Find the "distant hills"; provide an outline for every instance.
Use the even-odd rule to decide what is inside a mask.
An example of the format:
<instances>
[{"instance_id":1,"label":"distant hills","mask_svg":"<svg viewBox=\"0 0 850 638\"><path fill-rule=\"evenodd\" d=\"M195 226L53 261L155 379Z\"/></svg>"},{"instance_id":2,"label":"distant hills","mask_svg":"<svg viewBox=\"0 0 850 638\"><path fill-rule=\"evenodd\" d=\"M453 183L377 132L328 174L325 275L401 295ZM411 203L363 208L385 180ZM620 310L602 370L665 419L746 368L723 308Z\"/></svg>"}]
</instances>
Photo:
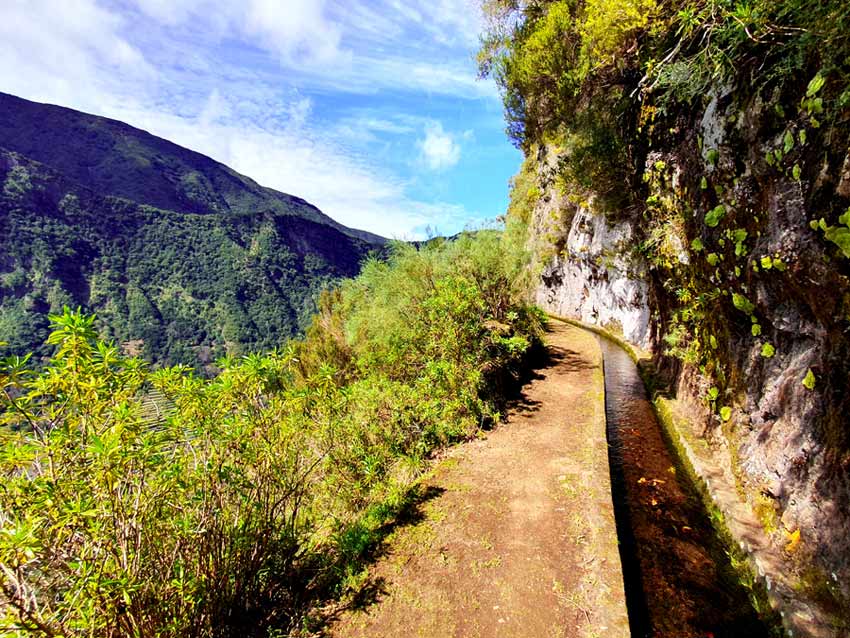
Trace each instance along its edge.
<instances>
[{"instance_id":1,"label":"distant hills","mask_svg":"<svg viewBox=\"0 0 850 638\"><path fill-rule=\"evenodd\" d=\"M60 107L40 104L0 93L0 341L7 341L14 352L40 351L48 330L47 313L60 311L63 305L80 306L99 315L102 332L131 351L158 363L207 363L221 354L270 349L301 329L312 312L318 291L335 280L357 274L362 258L385 245L384 238L341 225L304 200L262 186L218 162L126 124Z\"/></svg>"}]
</instances>

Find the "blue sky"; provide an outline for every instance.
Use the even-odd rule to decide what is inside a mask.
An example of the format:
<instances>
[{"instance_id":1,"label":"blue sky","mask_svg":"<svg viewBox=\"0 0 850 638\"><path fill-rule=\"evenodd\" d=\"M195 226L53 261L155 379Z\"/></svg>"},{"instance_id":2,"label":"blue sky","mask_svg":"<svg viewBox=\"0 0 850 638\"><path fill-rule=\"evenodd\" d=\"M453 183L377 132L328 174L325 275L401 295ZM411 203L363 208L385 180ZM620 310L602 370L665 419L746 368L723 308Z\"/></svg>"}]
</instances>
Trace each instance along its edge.
<instances>
[{"instance_id":1,"label":"blue sky","mask_svg":"<svg viewBox=\"0 0 850 638\"><path fill-rule=\"evenodd\" d=\"M429 226L447 235L505 212L509 180L522 159L504 135L501 103L492 81L477 81L474 56L482 23L476 0L233 0L4 0L0 28L0 91L117 118L216 158L265 185L306 198L342 223L397 238L422 238Z\"/></svg>"}]
</instances>

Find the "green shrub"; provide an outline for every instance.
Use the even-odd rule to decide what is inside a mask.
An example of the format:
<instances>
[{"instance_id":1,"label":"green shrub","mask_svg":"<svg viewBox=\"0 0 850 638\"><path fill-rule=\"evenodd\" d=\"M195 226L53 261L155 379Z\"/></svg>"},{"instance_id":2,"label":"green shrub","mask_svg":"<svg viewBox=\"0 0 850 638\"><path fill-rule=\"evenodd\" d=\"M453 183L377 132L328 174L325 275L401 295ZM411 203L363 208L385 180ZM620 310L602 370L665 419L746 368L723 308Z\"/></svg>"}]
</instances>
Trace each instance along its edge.
<instances>
[{"instance_id":1,"label":"green shrub","mask_svg":"<svg viewBox=\"0 0 850 638\"><path fill-rule=\"evenodd\" d=\"M525 305L513 281L524 260L511 234L486 230L420 249L398 244L387 262L369 261L360 277L325 295L306 338L273 353L221 359L219 376L205 380L183 366L151 372L139 359L122 357L115 348L97 340L92 318L68 310L54 317L49 342L57 351L41 372L29 370L29 358L8 357L0 367L0 623L10 636L266 636L271 631L295 631L315 600L349 581L375 538L374 532L409 487L423 461L435 448L468 436L498 416L495 400L500 376L515 370L540 328L541 317Z\"/></svg>"}]
</instances>

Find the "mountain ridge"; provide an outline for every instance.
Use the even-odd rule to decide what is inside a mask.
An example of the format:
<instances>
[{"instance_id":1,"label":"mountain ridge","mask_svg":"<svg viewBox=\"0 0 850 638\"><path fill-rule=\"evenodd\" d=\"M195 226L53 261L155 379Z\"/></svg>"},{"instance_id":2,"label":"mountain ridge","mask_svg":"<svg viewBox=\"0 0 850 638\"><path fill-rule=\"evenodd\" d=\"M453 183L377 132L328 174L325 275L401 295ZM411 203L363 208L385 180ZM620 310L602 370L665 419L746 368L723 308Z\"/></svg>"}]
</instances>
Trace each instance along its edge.
<instances>
[{"instance_id":1,"label":"mountain ridge","mask_svg":"<svg viewBox=\"0 0 850 638\"><path fill-rule=\"evenodd\" d=\"M116 121L0 94L0 341L9 342L12 351L50 354L43 344L49 328L47 314L60 312L65 304L98 314L100 332L156 363L190 363L204 368L221 355L272 349L303 330L316 307L318 293L338 280L356 275L368 254L383 250L386 239L341 225L301 198L268 189L205 156Z\"/></svg>"},{"instance_id":2,"label":"mountain ridge","mask_svg":"<svg viewBox=\"0 0 850 638\"><path fill-rule=\"evenodd\" d=\"M384 244L386 239L373 233L348 227L336 221L302 198L264 186L210 157L118 120L86 113L62 106L37 102L0 92L0 146L37 161L93 190L175 212L210 213L242 213L246 206L260 202L273 211L291 215L297 206L298 214L329 225L351 236L373 243ZM241 187L255 198L255 202L239 200L237 192L223 188L228 185ZM120 149L121 166L106 161ZM209 197L209 186L215 186L222 195L217 198ZM115 175L115 168L123 169L121 174ZM178 173L180 167L192 171ZM60 140L54 137L59 133L63 134Z\"/></svg>"}]
</instances>

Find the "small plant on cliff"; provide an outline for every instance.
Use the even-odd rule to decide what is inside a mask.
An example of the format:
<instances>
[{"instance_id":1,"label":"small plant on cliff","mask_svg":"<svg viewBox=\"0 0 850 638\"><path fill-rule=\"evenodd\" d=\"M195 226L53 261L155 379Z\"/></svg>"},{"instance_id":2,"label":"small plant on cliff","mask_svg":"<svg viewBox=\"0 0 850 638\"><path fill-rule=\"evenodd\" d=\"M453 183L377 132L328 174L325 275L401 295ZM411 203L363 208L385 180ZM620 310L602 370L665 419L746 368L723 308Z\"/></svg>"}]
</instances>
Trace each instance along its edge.
<instances>
[{"instance_id":1,"label":"small plant on cliff","mask_svg":"<svg viewBox=\"0 0 850 638\"><path fill-rule=\"evenodd\" d=\"M844 257L850 259L850 208L838 219L839 226L829 226L823 218L818 221L814 221L810 222L812 229L816 230L820 229L824 233L824 237L838 247Z\"/></svg>"},{"instance_id":2,"label":"small plant on cliff","mask_svg":"<svg viewBox=\"0 0 850 638\"><path fill-rule=\"evenodd\" d=\"M806 374L802 382L803 386L810 390L814 390L816 383L816 378L814 374L811 369L808 369Z\"/></svg>"}]
</instances>

